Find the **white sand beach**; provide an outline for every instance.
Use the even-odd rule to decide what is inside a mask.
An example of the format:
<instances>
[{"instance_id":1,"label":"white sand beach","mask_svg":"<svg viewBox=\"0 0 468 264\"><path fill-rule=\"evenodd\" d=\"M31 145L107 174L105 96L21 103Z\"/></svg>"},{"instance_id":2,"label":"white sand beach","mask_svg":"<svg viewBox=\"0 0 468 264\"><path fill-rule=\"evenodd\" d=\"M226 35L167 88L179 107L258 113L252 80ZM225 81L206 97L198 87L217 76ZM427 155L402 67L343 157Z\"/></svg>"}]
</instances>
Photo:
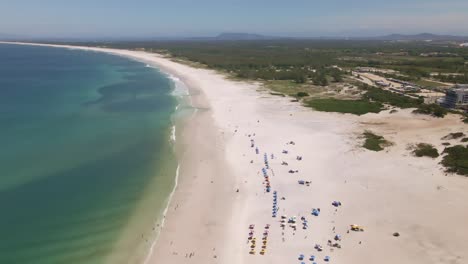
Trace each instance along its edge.
<instances>
[{"instance_id":1,"label":"white sand beach","mask_svg":"<svg viewBox=\"0 0 468 264\"><path fill-rule=\"evenodd\" d=\"M317 112L293 102L288 98L273 96L258 84L232 81L211 70L194 68L173 61L160 55L134 51L64 46L125 56L148 63L180 78L189 88L196 114L177 129L177 152L180 164L180 179L166 216L164 227L147 263L244 264L257 263L300 263L299 255L304 253L306 264L312 254L316 257L315 262L323 264L326 256L330 257L329 263L389 263L410 264L445 263L457 264L468 263L468 178L445 173L438 159L412 157L407 145L423 142L431 143L443 150L441 138L451 132L468 132L468 126L453 114L441 119L412 114L410 110L400 110L392 115L387 111L358 117L353 115ZM381 152L371 152L360 147L360 134L365 130L371 130L393 142L393 146ZM287 222L282 229L280 221L282 215L297 217L297 230L293 229ZM269 163L267 172L272 192L267 192L263 173L265 152ZM254 225L252 237L256 238L255 254L249 254L252 243L248 241L250 224ZM260 255L265 225L269 225L265 253ZM272 218L273 191L277 192L277 216ZM349 231L351 224L362 225L364 232ZM327 246L328 239L340 244L341 248ZM321 208L317 217L311 214L312 208ZM299 180L310 181L310 186L297 184ZM308 229L303 229L301 217L307 220ZM324 248L320 252L313 248L318 243ZM331 204L338 200L342 205L336 208ZM333 240L336 235L340 235L341 241ZM400 237L392 236L397 231Z\"/></svg>"}]
</instances>

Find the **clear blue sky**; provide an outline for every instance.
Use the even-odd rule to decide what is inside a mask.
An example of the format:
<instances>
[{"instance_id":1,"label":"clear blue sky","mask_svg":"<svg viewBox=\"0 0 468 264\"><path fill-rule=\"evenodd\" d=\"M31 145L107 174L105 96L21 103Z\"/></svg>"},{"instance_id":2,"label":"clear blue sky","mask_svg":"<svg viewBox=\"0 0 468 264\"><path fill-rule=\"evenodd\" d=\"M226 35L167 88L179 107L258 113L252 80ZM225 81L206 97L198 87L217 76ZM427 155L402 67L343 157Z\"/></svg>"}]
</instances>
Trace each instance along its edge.
<instances>
[{"instance_id":1,"label":"clear blue sky","mask_svg":"<svg viewBox=\"0 0 468 264\"><path fill-rule=\"evenodd\" d=\"M0 33L32 36L79 37L120 37L209 36L224 32L243 32L287 36L325 36L374 35L392 33L415 33L424 32L468 35L468 0L0 0Z\"/></svg>"}]
</instances>

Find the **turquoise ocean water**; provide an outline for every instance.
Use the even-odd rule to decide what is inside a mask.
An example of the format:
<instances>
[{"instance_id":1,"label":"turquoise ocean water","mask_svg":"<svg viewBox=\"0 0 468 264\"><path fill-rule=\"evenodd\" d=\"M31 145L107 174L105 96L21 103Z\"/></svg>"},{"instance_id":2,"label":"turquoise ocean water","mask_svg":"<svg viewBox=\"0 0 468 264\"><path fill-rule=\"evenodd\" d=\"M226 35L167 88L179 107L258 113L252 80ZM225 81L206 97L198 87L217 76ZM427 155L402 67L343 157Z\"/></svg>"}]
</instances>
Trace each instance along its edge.
<instances>
[{"instance_id":1,"label":"turquoise ocean water","mask_svg":"<svg viewBox=\"0 0 468 264\"><path fill-rule=\"evenodd\" d=\"M100 53L54 48L8 45L0 44L0 263L10 264L97 263L141 263L155 235L155 222L165 206L169 195L173 188L176 166L170 135L172 124L171 118L177 102L171 93L174 88L173 82L162 73L141 63L124 58Z\"/></svg>"}]
</instances>

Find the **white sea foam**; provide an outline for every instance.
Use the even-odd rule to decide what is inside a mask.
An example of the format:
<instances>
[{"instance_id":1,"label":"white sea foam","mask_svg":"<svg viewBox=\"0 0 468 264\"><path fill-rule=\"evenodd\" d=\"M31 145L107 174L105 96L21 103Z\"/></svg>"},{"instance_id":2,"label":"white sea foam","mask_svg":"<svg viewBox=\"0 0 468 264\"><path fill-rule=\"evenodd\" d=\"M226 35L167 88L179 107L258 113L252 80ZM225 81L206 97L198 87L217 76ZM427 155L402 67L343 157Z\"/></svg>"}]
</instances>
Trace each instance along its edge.
<instances>
[{"instance_id":1,"label":"white sea foam","mask_svg":"<svg viewBox=\"0 0 468 264\"><path fill-rule=\"evenodd\" d=\"M166 73L167 77L174 82L174 89L172 93L173 95L182 97L189 96L189 89L181 79L171 74Z\"/></svg>"},{"instance_id":2,"label":"white sea foam","mask_svg":"<svg viewBox=\"0 0 468 264\"><path fill-rule=\"evenodd\" d=\"M176 174L174 187L169 196L167 202L167 204L163 212L162 218L159 230L159 233L154 240L151 245L148 253L143 263L143 264L147 264L151 258L152 255L155 247L159 238L160 233L165 223L165 218L167 213L173 196L178 185L180 164L178 165L176 170ZM155 223L156 227L157 223Z\"/></svg>"},{"instance_id":3,"label":"white sea foam","mask_svg":"<svg viewBox=\"0 0 468 264\"><path fill-rule=\"evenodd\" d=\"M176 140L176 126L174 126L176 125L172 126L171 133L171 137L170 137L173 142L177 141Z\"/></svg>"}]
</instances>

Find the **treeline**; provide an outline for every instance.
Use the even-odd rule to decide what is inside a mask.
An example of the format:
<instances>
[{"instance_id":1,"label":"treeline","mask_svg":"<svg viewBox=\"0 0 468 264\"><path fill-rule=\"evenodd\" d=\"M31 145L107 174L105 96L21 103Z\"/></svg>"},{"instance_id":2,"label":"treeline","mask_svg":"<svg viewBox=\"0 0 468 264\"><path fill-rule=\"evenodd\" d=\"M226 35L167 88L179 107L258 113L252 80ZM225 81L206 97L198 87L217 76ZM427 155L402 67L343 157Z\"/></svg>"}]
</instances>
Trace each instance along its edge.
<instances>
[{"instance_id":1,"label":"treeline","mask_svg":"<svg viewBox=\"0 0 468 264\"><path fill-rule=\"evenodd\" d=\"M467 72L468 49L464 49L453 46L439 45L432 43L414 42L406 43L382 41L336 40L299 40L287 39L282 40L234 41L204 41L200 40L124 42L112 43L92 43L93 46L100 45L116 48L133 49L142 49L152 52L168 53L174 56L203 64L207 67L232 73L241 78L272 80L290 80L298 82L310 82L323 85L333 81L339 81L344 73L335 70L332 66L336 65L346 70L359 66L365 66L398 70L402 73L417 79L429 76L431 72ZM443 54L458 54L458 57L421 57L419 54L437 52Z\"/></svg>"},{"instance_id":2,"label":"treeline","mask_svg":"<svg viewBox=\"0 0 468 264\"><path fill-rule=\"evenodd\" d=\"M441 81L445 82L456 83L460 83L467 84L468 82L468 72L464 72L463 74L459 75L436 75L435 78Z\"/></svg>"},{"instance_id":3,"label":"treeline","mask_svg":"<svg viewBox=\"0 0 468 264\"><path fill-rule=\"evenodd\" d=\"M305 83L310 82L316 85L325 86L332 82L341 82L345 73L338 69L331 67L322 67L315 69L311 70L299 68L291 67L286 68L288 69L282 69L267 67L269 68L256 68L254 67L233 69L228 70L232 73L235 73L235 77L250 79L273 80L291 80L297 83Z\"/></svg>"}]
</instances>

